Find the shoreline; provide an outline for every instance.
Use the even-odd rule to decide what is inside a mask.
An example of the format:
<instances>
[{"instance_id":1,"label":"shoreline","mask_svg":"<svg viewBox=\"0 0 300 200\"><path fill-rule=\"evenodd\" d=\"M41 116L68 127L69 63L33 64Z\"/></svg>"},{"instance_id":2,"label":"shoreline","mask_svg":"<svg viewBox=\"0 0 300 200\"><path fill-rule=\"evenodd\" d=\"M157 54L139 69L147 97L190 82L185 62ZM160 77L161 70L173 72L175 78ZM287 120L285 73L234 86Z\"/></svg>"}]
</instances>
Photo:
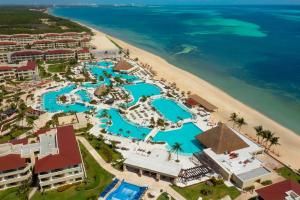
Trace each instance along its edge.
<instances>
[{"instance_id":1,"label":"shoreline","mask_svg":"<svg viewBox=\"0 0 300 200\"><path fill-rule=\"evenodd\" d=\"M298 151L300 150L300 137L293 131L285 127L245 104L239 101L215 86L196 76L169 63L164 59L152 53L146 51L119 39L109 35L101 31L97 28L94 28L81 22L69 19L83 26L90 28L94 34L91 41L94 46L98 38L104 35L106 36L124 49L129 49L131 58L139 58L139 62L146 63L150 65L155 72L156 70L158 79L163 78L170 82L176 82L177 87L186 92L190 91L203 97L210 102L218 107L218 112L212 114L215 122L220 121L229 124L228 121L229 117L232 112L236 112L240 116L245 118L247 125L242 128L241 133L251 138L256 138L255 132L253 128L254 126L261 125L266 129L270 130L280 137L279 143L282 145L275 147L275 153L279 152L279 157L273 154L274 157L287 165L295 169L300 169L300 163Z\"/></svg>"}]
</instances>

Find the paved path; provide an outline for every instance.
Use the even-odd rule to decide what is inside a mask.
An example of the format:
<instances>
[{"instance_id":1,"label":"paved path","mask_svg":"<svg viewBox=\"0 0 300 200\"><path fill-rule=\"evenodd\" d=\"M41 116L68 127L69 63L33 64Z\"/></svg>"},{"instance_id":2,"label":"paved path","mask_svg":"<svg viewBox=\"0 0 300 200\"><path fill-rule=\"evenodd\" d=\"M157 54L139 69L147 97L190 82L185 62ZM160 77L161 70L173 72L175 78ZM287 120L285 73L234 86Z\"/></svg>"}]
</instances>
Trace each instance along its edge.
<instances>
[{"instance_id":1,"label":"paved path","mask_svg":"<svg viewBox=\"0 0 300 200\"><path fill-rule=\"evenodd\" d=\"M157 181L150 177L146 177L146 176L139 177L136 173L128 172L129 171L123 172L119 171L114 168L108 163L105 162L102 158L97 152L84 137L78 136L77 137L77 138L85 147L93 157L98 163L99 165L109 172L113 174L119 179L124 179L129 182L134 184L141 185L141 186L146 185L150 189L147 191L155 191L157 194L161 189L164 191L168 192L171 196L177 200L184 200L186 199L170 187L170 183L162 181L157 182ZM144 199L148 199L146 195Z\"/></svg>"},{"instance_id":2,"label":"paved path","mask_svg":"<svg viewBox=\"0 0 300 200\"><path fill-rule=\"evenodd\" d=\"M31 199L34 195L35 193L38 189L38 187L33 187L28 196L28 199Z\"/></svg>"}]
</instances>

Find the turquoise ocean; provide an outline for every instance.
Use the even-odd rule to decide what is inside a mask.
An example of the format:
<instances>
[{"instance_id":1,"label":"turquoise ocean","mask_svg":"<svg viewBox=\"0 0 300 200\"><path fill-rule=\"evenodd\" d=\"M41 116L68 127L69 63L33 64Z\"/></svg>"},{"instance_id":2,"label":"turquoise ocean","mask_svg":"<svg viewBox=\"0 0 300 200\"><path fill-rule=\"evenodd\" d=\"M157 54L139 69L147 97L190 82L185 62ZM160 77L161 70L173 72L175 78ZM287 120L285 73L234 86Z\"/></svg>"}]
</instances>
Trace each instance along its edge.
<instances>
[{"instance_id":1,"label":"turquoise ocean","mask_svg":"<svg viewBox=\"0 0 300 200\"><path fill-rule=\"evenodd\" d=\"M299 134L300 134L300 6L295 6L76 6L72 7L56 7L49 10L52 14L79 21L162 57L171 63L198 76L216 86L232 96Z\"/></svg>"}]
</instances>

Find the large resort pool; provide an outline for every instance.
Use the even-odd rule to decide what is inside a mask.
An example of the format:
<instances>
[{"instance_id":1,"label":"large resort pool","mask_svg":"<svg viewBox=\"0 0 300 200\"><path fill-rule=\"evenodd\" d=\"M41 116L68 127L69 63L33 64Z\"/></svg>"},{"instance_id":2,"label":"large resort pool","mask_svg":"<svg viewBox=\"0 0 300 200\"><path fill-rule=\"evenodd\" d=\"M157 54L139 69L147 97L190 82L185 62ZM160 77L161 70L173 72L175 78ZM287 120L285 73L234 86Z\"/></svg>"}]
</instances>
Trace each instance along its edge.
<instances>
[{"instance_id":1,"label":"large resort pool","mask_svg":"<svg viewBox=\"0 0 300 200\"><path fill-rule=\"evenodd\" d=\"M142 140L144 140L146 136L150 133L151 129L144 127L138 125L133 123L129 122L122 117L118 110L114 109L111 109L106 111L102 110L99 112L99 116L103 115L103 112L107 112L108 115L112 123L111 125L107 125L107 131L114 135L119 135L124 137L137 139Z\"/></svg>"},{"instance_id":2,"label":"large resort pool","mask_svg":"<svg viewBox=\"0 0 300 200\"><path fill-rule=\"evenodd\" d=\"M160 88L155 85L142 82L140 83L135 84L127 85L122 86L132 95L133 99L127 106L129 107L137 103L141 97L146 96L150 96L159 95L161 92Z\"/></svg>"},{"instance_id":3,"label":"large resort pool","mask_svg":"<svg viewBox=\"0 0 300 200\"><path fill-rule=\"evenodd\" d=\"M87 65L87 69L97 78L97 82L93 83L89 82L83 83L79 86L72 84L55 91L49 91L42 95L42 106L45 111L53 113L58 112L82 112L89 111L96 106L89 106L88 104L92 99L92 94L90 94L90 89L94 89L103 84L110 84L109 76L116 77L121 77L128 82L138 80L138 77L131 75L118 73L113 71L112 63L108 62L101 62L96 65ZM121 115L118 109L113 107L105 110L100 108L97 115L100 119L100 127L106 130L110 134L138 140L145 140L153 128L144 127L143 124L137 124L129 121L125 116ZM180 125L182 126L179 128L175 128L171 130L159 131L154 135L153 140L155 142L166 142L169 149L177 142L182 144L182 154L191 154L202 150L202 146L196 141L195 136L203 131L192 122L186 122ZM154 97L154 99L150 101L150 105L165 119L174 123L183 122L180 120L192 119L193 115L189 110L175 100L169 99L162 97ZM121 87L129 92L132 97L132 101L127 104L127 107L137 104L141 97L146 96L151 97L162 94L162 90L154 84L139 82L119 86ZM63 95L69 96L69 100L67 103L63 103L58 99ZM103 112L107 112L107 116L102 116ZM103 77L103 81L99 81L99 77Z\"/></svg>"},{"instance_id":4,"label":"large resort pool","mask_svg":"<svg viewBox=\"0 0 300 200\"><path fill-rule=\"evenodd\" d=\"M45 93L42 97L42 106L45 111L53 113L58 112L83 112L87 111L91 109L91 107L85 105L85 104L77 102L73 103L60 103L58 100L59 97L63 95L65 95L71 92L75 89L76 89L76 87L74 84L60 89L56 91L53 91ZM83 97L86 99L87 101L87 97Z\"/></svg>"},{"instance_id":5,"label":"large resort pool","mask_svg":"<svg viewBox=\"0 0 300 200\"><path fill-rule=\"evenodd\" d=\"M177 123L178 121L190 118L192 118L192 114L186 110L183 106L173 100L164 98L160 98L152 101L152 106L160 113L164 116L164 118L174 123Z\"/></svg>"},{"instance_id":6,"label":"large resort pool","mask_svg":"<svg viewBox=\"0 0 300 200\"><path fill-rule=\"evenodd\" d=\"M153 139L153 141L157 142L162 141L167 142L168 146L170 150L175 143L180 143L182 146L182 152L178 152L181 153L186 154L190 154L201 151L203 148L195 138L195 136L203 132L200 128L190 121L189 123L185 123L181 128L167 131L159 131Z\"/></svg>"}]
</instances>

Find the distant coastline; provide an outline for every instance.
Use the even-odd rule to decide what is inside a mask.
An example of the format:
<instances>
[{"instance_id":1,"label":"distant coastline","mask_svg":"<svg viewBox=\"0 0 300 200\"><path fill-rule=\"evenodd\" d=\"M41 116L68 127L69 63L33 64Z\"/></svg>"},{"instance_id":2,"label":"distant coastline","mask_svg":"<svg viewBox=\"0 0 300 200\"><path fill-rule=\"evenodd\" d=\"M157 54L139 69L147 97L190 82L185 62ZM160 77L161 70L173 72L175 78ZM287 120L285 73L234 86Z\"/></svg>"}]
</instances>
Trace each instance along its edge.
<instances>
[{"instance_id":1,"label":"distant coastline","mask_svg":"<svg viewBox=\"0 0 300 200\"><path fill-rule=\"evenodd\" d=\"M198 77L171 64L162 58L125 42L117 38L108 35L100 31L99 28L94 28L86 23L76 21L71 19L71 20L89 28L93 31L95 35L94 37L98 37L102 35L106 35L124 49L129 49L131 57L138 57L141 62L149 64L158 74L158 78L164 78L170 82L175 82L180 89L184 91L190 91L204 97L219 108L219 112L214 115L215 121L222 121L227 123L229 116L232 112L236 112L240 115L246 118L248 124L247 127L243 128L242 132L249 137L254 138L256 137L254 132L253 127L258 125L262 125L266 128L276 132L280 139L281 146L279 146L280 157L278 159L298 169L300 165L299 154L300 137L293 131L283 126L259 112L253 109L230 96L223 91ZM50 9L49 14L53 14Z\"/></svg>"}]
</instances>

